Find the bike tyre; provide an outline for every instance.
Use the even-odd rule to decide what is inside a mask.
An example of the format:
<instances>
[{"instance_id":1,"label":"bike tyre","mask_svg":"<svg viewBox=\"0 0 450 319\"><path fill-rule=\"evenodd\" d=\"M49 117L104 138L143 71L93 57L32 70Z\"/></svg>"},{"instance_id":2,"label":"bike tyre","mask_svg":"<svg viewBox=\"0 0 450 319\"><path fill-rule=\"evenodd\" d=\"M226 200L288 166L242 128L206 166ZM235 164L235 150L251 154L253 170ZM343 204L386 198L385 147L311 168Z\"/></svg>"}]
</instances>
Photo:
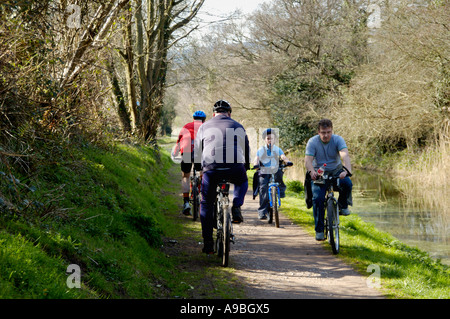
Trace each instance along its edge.
<instances>
[{"instance_id":1,"label":"bike tyre","mask_svg":"<svg viewBox=\"0 0 450 319\"><path fill-rule=\"evenodd\" d=\"M339 225L337 225L337 211L336 206L333 200L328 200L327 205L327 217L328 221L329 241L334 255L339 253Z\"/></svg>"},{"instance_id":2,"label":"bike tyre","mask_svg":"<svg viewBox=\"0 0 450 319\"><path fill-rule=\"evenodd\" d=\"M192 191L193 193L193 211L192 213L193 217L193 221L195 221L198 219L200 206L199 194L197 184L196 186L194 182Z\"/></svg>"},{"instance_id":3,"label":"bike tyre","mask_svg":"<svg viewBox=\"0 0 450 319\"><path fill-rule=\"evenodd\" d=\"M273 208L273 214L275 221L275 225L278 229L279 227L279 222L278 203L278 198L277 189L276 187L272 187L271 190L272 201L273 205L272 210Z\"/></svg>"},{"instance_id":4,"label":"bike tyre","mask_svg":"<svg viewBox=\"0 0 450 319\"><path fill-rule=\"evenodd\" d=\"M231 236L231 215L229 211L230 209L228 205L224 205L223 218L223 243L222 241L223 246L222 251L223 251L222 258L222 265L223 267L227 267L229 263L230 242Z\"/></svg>"}]
</instances>

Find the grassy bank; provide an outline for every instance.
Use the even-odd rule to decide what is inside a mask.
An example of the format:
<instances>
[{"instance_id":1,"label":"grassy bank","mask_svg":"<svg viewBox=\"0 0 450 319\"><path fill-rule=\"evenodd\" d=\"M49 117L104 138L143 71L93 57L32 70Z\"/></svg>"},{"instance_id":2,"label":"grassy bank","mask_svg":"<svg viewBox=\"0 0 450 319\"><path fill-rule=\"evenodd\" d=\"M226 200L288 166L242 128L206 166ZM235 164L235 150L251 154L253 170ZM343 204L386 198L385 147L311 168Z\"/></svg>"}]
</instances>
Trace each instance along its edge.
<instances>
[{"instance_id":1,"label":"grassy bank","mask_svg":"<svg viewBox=\"0 0 450 319\"><path fill-rule=\"evenodd\" d=\"M378 230L371 224L364 222L357 215L353 214L342 218L340 231L341 239L341 250L339 257L351 264L359 272L363 275L368 277L373 273L368 266L375 265L379 267L381 279L381 290L390 298L441 298L446 299L450 298L450 267L430 258L427 253L415 248L407 246L389 234ZM292 221L306 229L313 237L314 233L314 221L311 209L307 209L304 200L304 196L301 191L303 187L297 182L289 182L287 195L282 204L281 211L288 216ZM329 243L324 241L324 246L331 250Z\"/></svg>"},{"instance_id":2,"label":"grassy bank","mask_svg":"<svg viewBox=\"0 0 450 319\"><path fill-rule=\"evenodd\" d=\"M103 148L86 145L76 149L70 148L63 154L36 170L36 174L24 177L10 165L1 165L0 170L0 298L181 298L190 297L213 298L228 298L236 294L232 292L233 280L231 274L222 271L217 260L204 257L199 247L200 225L180 215L178 172L164 150L158 153L149 147L126 145L120 145ZM68 289L67 282L69 275L66 271L70 264L79 265L81 272L81 288Z\"/></svg>"}]
</instances>

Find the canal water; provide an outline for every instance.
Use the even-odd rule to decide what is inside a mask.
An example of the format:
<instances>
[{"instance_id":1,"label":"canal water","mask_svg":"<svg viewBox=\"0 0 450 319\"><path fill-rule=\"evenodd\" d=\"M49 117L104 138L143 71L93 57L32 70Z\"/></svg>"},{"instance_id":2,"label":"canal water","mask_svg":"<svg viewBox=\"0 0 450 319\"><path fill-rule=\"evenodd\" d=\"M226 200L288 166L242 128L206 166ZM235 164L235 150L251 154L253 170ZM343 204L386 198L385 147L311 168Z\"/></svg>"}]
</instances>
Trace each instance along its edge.
<instances>
[{"instance_id":1,"label":"canal water","mask_svg":"<svg viewBox=\"0 0 450 319\"><path fill-rule=\"evenodd\" d=\"M440 259L444 263L450 265L450 212L445 204L437 206L432 204L427 205L427 201L417 197L413 198L409 197L401 191L401 184L383 173L379 173L360 171L356 171L352 179L354 185L353 196L354 204L351 211L359 215L363 220L375 224L378 229L388 232L407 245L418 248L429 253L430 257ZM444 197L439 200L449 200Z\"/></svg>"}]
</instances>

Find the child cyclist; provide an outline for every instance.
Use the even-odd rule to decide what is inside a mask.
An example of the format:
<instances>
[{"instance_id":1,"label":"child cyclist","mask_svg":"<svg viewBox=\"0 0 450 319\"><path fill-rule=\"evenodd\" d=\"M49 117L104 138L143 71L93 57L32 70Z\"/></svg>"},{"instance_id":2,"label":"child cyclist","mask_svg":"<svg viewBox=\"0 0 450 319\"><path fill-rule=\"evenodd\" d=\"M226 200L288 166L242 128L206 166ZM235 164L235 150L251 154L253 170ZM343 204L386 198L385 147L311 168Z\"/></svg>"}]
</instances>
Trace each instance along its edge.
<instances>
[{"instance_id":1,"label":"child cyclist","mask_svg":"<svg viewBox=\"0 0 450 319\"><path fill-rule=\"evenodd\" d=\"M280 195L281 199L285 197L286 186L283 181L283 172L279 164L283 163L288 166L292 166L292 163L285 155L281 148L279 148L276 144L278 137L275 129L268 128L263 131L262 136L265 145L257 150L254 166L259 167L259 186L260 206L258 210L259 219L264 220L268 218L269 199L268 190L268 186L272 173L275 173L275 182L279 183Z\"/></svg>"}]
</instances>

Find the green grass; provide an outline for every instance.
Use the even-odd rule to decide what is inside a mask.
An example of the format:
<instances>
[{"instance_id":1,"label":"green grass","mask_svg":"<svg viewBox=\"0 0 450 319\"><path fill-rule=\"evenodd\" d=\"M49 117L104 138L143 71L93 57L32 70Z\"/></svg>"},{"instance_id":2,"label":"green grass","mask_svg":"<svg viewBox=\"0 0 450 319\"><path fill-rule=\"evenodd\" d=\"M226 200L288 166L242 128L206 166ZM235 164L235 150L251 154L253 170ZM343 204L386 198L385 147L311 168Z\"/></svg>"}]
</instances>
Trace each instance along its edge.
<instances>
[{"instance_id":1,"label":"green grass","mask_svg":"<svg viewBox=\"0 0 450 319\"><path fill-rule=\"evenodd\" d=\"M206 259L196 241L200 241L200 224L186 218L180 218L179 184L173 174L180 174L165 150L158 153L148 146L119 145L102 148L90 145L75 149L71 148L60 156L50 159L37 168L33 177L24 176L8 167L0 166L0 228L0 298L185 298L195 296L203 297L230 298L235 296L234 292L228 289L232 275L222 271L217 259ZM66 284L67 276L66 270L71 263L81 267L81 289L69 289ZM185 253L180 244L189 241L195 249ZM168 239L173 239L180 243L171 250ZM15 179L9 178L11 171Z\"/></svg>"},{"instance_id":2,"label":"green grass","mask_svg":"<svg viewBox=\"0 0 450 319\"><path fill-rule=\"evenodd\" d=\"M365 222L355 214L340 218L341 249L338 256L353 266L364 276L369 277L372 272L367 270L370 265L377 265L380 270L382 292L391 298L450 299L450 267L430 258L428 254L416 248L407 246L389 234L376 229L372 224ZM305 229L313 236L314 232L314 221L311 209L306 208L303 192L299 192L298 182L294 183L288 183L288 190L284 199L281 211L288 216L291 220ZM328 242L323 242L324 246L331 251L331 247Z\"/></svg>"}]
</instances>

